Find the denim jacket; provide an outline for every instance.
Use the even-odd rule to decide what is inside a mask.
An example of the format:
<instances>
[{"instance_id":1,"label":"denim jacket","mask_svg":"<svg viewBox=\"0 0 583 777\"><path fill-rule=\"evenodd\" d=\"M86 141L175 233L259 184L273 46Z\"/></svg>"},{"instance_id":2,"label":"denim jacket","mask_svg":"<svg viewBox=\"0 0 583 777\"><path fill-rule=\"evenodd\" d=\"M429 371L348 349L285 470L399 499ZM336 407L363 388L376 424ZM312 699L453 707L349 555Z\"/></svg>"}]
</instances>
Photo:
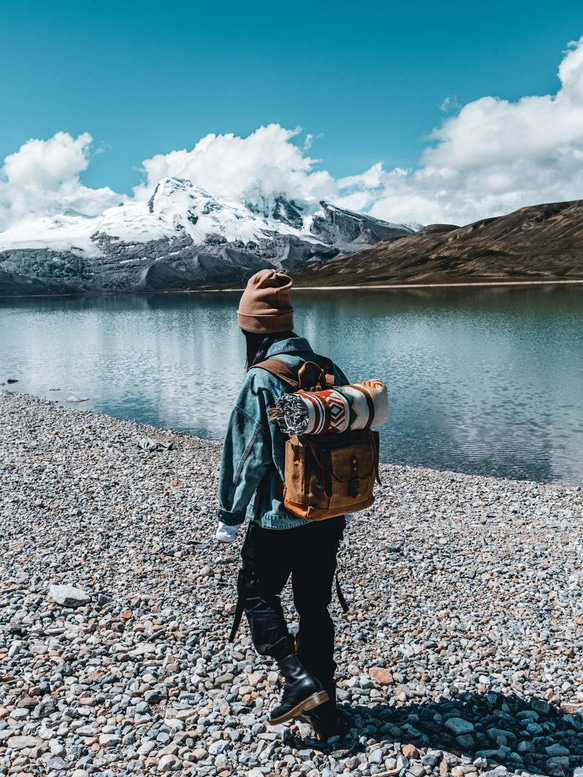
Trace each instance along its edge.
<instances>
[{"instance_id":1,"label":"denim jacket","mask_svg":"<svg viewBox=\"0 0 583 777\"><path fill-rule=\"evenodd\" d=\"M281 380L262 368L249 368L245 380L230 418L224 441L218 492L219 503L218 520L232 527L243 523L246 517L257 520L262 527L272 529L284 529L293 528L306 524L305 519L292 515L284 508L281 497L281 484L284 479L284 457L286 437L276 424L269 424L267 413L268 409L274 407L278 397L286 391L286 387ZM314 360L316 355L305 338L295 337L273 343L265 358L275 357L284 361L297 371L304 361ZM348 381L341 370L334 366L335 384L342 385ZM276 479L274 467L279 475ZM261 502L256 508L257 498Z\"/></svg>"}]
</instances>

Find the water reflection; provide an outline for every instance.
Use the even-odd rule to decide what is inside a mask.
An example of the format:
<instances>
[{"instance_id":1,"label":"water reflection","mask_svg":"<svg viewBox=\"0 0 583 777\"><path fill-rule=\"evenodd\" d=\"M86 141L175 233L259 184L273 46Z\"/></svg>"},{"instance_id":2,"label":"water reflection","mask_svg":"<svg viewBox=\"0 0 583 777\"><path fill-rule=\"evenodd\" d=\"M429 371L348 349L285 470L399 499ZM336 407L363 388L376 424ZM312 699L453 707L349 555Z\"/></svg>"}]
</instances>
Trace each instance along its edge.
<instances>
[{"instance_id":1,"label":"water reflection","mask_svg":"<svg viewBox=\"0 0 583 777\"><path fill-rule=\"evenodd\" d=\"M335 357L352 380L380 376L388 382L391 400L390 420L384 431L382 456L387 461L530 479L583 483L583 289L552 287L526 289L490 288L344 292L295 292L296 331L307 336L317 350ZM243 375L244 341L236 325L237 294L188 294L0 300L0 381L18 377L17 389L64 402L71 394L90 397L83 407L220 440Z\"/></svg>"}]
</instances>

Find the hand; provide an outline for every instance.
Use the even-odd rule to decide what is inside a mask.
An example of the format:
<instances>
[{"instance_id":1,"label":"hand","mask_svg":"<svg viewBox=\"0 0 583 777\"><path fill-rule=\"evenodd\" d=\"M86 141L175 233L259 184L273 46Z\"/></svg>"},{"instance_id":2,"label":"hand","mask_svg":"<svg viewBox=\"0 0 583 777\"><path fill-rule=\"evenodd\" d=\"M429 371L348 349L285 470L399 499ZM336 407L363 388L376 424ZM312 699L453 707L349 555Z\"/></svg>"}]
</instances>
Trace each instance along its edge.
<instances>
[{"instance_id":1,"label":"hand","mask_svg":"<svg viewBox=\"0 0 583 777\"><path fill-rule=\"evenodd\" d=\"M229 543L233 542L239 529L239 525L231 526L219 521L215 537L219 542L225 543Z\"/></svg>"},{"instance_id":2,"label":"hand","mask_svg":"<svg viewBox=\"0 0 583 777\"><path fill-rule=\"evenodd\" d=\"M354 514L345 514L345 523L346 523L344 531L343 536L342 546L346 548L350 545L350 540L349 538L350 532L347 532L352 523L354 518Z\"/></svg>"}]
</instances>

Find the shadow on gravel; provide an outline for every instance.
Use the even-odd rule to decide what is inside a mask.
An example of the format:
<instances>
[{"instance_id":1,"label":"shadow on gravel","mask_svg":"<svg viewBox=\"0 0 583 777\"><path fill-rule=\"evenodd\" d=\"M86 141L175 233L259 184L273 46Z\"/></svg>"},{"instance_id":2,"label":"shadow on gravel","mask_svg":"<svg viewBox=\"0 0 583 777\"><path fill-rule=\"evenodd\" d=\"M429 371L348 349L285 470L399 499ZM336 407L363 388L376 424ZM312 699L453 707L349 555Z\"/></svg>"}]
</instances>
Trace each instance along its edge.
<instances>
[{"instance_id":1,"label":"shadow on gravel","mask_svg":"<svg viewBox=\"0 0 583 777\"><path fill-rule=\"evenodd\" d=\"M414 745L430 752L423 754L413 754L411 758L435 768L442 760L441 750L472 759L485 759L479 766L486 767L486 760L494 769L498 764L516 772L525 771L557 777L568 777L578 767L583 767L583 712L568 714L541 699L531 697L528 701L514 695L461 693L453 698L398 707L383 703L371 706L339 704L344 736L332 739L326 744L318 743L317 748L326 753L337 751L356 753L366 749L359 739ZM394 771L395 776L408 765L406 757ZM304 739L304 746L315 741Z\"/></svg>"}]
</instances>

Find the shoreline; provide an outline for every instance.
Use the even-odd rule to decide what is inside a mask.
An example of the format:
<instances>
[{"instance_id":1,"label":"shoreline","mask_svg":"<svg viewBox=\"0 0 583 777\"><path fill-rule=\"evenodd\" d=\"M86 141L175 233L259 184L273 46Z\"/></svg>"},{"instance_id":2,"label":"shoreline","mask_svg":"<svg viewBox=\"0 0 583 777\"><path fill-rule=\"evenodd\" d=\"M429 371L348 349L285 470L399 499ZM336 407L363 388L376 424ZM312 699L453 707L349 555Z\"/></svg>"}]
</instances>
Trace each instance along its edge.
<instances>
[{"instance_id":1,"label":"shoreline","mask_svg":"<svg viewBox=\"0 0 583 777\"><path fill-rule=\"evenodd\" d=\"M294 291L320 291L373 290L441 288L508 286L533 286L556 285L583 285L583 279L579 280L557 280L553 281L547 280L525 281L489 281L449 283L387 284L378 284L319 286L294 286ZM224 289L216 288L194 289L184 290L184 293L198 293L209 292L213 293L230 292L242 292L244 287L237 288L233 287Z\"/></svg>"},{"instance_id":2,"label":"shoreline","mask_svg":"<svg viewBox=\"0 0 583 777\"><path fill-rule=\"evenodd\" d=\"M192 777L292 777L359 773L364 777L409 772L415 777L471 777L539 774L568 777L583 764L583 689L578 658L583 622L583 490L579 487L478 476L384 464L374 506L355 516L340 554L342 586L351 610L345 616L333 597L340 708L347 727L345 737L328 745L316 742L307 723L270 728L267 713L281 693L273 663L257 657L244 622L233 645L226 642L233 615L242 531L232 547L215 543L217 481L221 444L0 388L0 521L3 573L0 582L0 771L16 775L72 773L75 777L161 774L164 770ZM50 584L70 584L84 591L87 598L61 606L49 597ZM145 452L136 442L145 435L173 443L171 450ZM288 618L294 618L288 589L281 599Z\"/></svg>"},{"instance_id":3,"label":"shoreline","mask_svg":"<svg viewBox=\"0 0 583 777\"><path fill-rule=\"evenodd\" d=\"M0 386L0 398L3 394L12 394L58 407L66 411L77 413L93 414L98 418L110 419L122 423L132 424L144 429L144 436L154 434L165 433L194 440L204 445L217 446L222 449L222 441L210 438L199 437L191 433L177 429L155 426L136 421L115 416L108 413L83 407L83 404L69 403L65 400L33 394L16 389ZM443 469L419 465L380 461L379 465L381 470L385 467L401 469L415 473L424 473L445 476L455 476L513 483L557 487L583 491L583 484L560 480L545 481L541 480L519 479L497 475L464 472L459 470Z\"/></svg>"},{"instance_id":4,"label":"shoreline","mask_svg":"<svg viewBox=\"0 0 583 777\"><path fill-rule=\"evenodd\" d=\"M376 284L320 286L294 286L294 291L327 291L413 289L491 287L500 286L505 287L538 286L583 285L583 279L564 279L562 280L489 281L442 283ZM104 292L53 293L47 294L13 295L0 295L0 300L72 297L70 298L104 297L157 294L233 293L241 293L245 286L224 288L210 287L187 289L149 290L135 290Z\"/></svg>"}]
</instances>

